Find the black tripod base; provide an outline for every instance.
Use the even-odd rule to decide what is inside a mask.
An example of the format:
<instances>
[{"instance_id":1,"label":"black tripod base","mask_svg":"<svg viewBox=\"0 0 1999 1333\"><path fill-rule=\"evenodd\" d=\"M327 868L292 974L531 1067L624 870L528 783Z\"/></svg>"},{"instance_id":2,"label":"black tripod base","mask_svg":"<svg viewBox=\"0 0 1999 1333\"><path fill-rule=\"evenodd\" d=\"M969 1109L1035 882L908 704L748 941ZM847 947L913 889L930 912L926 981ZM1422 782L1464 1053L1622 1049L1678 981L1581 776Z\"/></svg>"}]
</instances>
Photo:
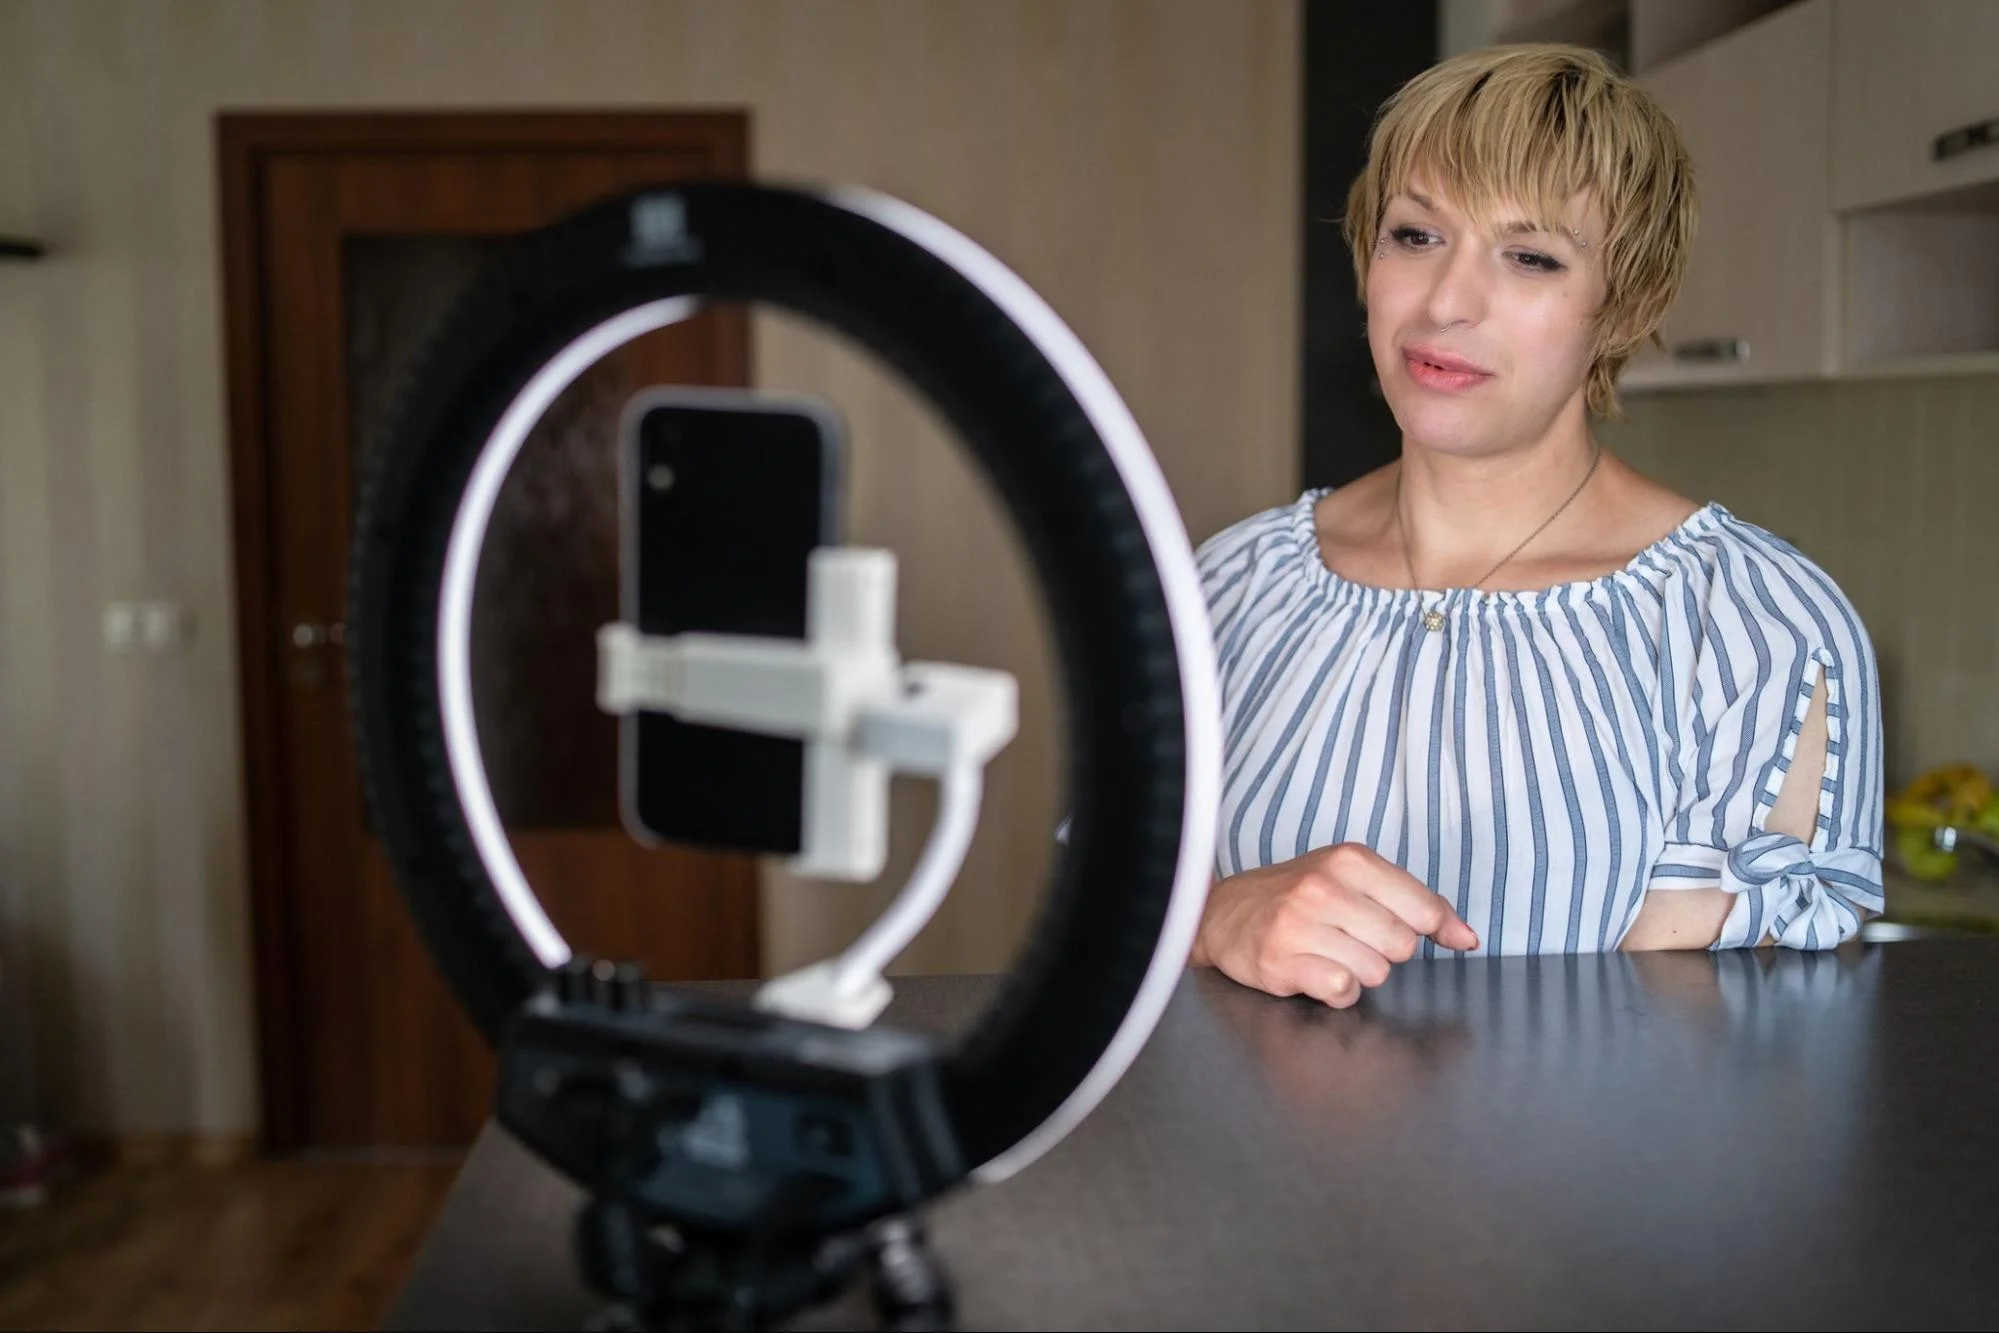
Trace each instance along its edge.
<instances>
[{"instance_id":1,"label":"black tripod base","mask_svg":"<svg viewBox=\"0 0 1999 1333\"><path fill-rule=\"evenodd\" d=\"M611 1302L588 1326L603 1330L764 1329L838 1296L865 1273L880 1328L899 1331L948 1330L953 1326L954 1306L947 1276L914 1214L890 1216L859 1232L827 1236L780 1237L713 1234L655 1226L623 1204L594 1199L576 1217L576 1256L586 1284Z\"/></svg>"}]
</instances>

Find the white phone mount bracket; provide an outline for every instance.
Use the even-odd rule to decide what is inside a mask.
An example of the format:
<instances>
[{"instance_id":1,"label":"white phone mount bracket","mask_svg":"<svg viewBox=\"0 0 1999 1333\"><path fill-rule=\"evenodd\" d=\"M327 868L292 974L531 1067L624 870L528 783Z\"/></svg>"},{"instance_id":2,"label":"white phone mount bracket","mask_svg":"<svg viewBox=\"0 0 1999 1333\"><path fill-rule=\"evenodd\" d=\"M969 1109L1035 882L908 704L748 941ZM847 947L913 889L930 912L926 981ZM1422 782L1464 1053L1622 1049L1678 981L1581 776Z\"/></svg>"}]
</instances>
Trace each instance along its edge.
<instances>
[{"instance_id":1,"label":"white phone mount bracket","mask_svg":"<svg viewBox=\"0 0 1999 1333\"><path fill-rule=\"evenodd\" d=\"M607 712L662 711L689 722L804 739L806 748L802 846L787 868L801 876L863 882L879 876L887 856L888 780L895 772L934 777L941 783L938 820L910 878L888 910L844 953L766 982L755 999L759 1007L834 1026L864 1028L877 1018L891 996L882 972L932 917L951 887L976 829L984 767L1017 733L1017 681L1004 671L941 663L903 663L894 644L896 556L885 550L825 546L809 558L806 639L688 633L647 637L627 623L606 624L599 632L598 704Z\"/></svg>"}]
</instances>

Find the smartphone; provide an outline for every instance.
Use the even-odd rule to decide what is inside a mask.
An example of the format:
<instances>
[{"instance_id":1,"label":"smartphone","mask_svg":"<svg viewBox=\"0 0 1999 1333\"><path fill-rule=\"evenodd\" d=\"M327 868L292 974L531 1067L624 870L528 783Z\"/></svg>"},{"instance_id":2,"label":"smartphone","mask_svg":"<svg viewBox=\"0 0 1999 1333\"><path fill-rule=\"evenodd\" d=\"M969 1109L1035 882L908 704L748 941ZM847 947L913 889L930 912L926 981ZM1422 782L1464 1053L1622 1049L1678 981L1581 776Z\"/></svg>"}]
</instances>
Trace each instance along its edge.
<instances>
[{"instance_id":1,"label":"smartphone","mask_svg":"<svg viewBox=\"0 0 1999 1333\"><path fill-rule=\"evenodd\" d=\"M818 399L737 389L674 387L643 390L628 403L620 425L620 481L624 536L621 582L622 617L646 636L699 632L803 639L807 634L808 561L815 547L837 544L843 437L835 411ZM644 843L676 842L743 851L796 855L802 844L805 767L804 741L684 722L664 713L633 711L621 722L621 803L628 832Z\"/></svg>"}]
</instances>

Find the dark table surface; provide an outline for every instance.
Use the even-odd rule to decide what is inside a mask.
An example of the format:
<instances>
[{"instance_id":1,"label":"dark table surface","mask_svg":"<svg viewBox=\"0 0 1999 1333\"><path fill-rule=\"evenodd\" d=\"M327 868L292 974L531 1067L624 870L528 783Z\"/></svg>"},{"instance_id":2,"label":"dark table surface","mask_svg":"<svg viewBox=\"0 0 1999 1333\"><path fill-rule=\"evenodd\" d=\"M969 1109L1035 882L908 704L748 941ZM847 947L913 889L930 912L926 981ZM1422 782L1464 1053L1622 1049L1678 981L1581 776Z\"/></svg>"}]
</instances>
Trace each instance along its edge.
<instances>
[{"instance_id":1,"label":"dark table surface","mask_svg":"<svg viewBox=\"0 0 1999 1333\"><path fill-rule=\"evenodd\" d=\"M1350 1012L1261 996L1207 972L1186 977L1143 1056L1095 1114L1046 1157L1007 1183L959 1190L930 1210L932 1237L957 1282L961 1328L1422 1327L1992 1327L1999 1324L1999 943L1982 939L1852 945L1832 955L1774 951L1413 962ZM573 1272L567 1243L578 1192L490 1125L475 1146L386 1326L576 1329L598 1305ZM988 977L901 978L887 1022L963 1031L994 992ZM813 1326L867 1326L859 1297L811 1317Z\"/></svg>"}]
</instances>

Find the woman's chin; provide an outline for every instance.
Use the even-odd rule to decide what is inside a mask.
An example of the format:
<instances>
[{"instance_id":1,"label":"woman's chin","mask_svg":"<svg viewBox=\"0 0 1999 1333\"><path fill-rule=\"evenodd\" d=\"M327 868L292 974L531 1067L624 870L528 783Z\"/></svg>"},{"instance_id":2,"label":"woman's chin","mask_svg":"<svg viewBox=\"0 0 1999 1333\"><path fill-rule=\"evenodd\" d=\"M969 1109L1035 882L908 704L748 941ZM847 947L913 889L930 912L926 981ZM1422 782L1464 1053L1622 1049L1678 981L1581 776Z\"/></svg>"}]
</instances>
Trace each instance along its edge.
<instances>
[{"instance_id":1,"label":"woman's chin","mask_svg":"<svg viewBox=\"0 0 1999 1333\"><path fill-rule=\"evenodd\" d=\"M1490 413L1465 403L1439 402L1392 404L1405 442L1442 454L1458 456L1479 456L1500 451L1503 447L1502 432L1498 431Z\"/></svg>"}]
</instances>

